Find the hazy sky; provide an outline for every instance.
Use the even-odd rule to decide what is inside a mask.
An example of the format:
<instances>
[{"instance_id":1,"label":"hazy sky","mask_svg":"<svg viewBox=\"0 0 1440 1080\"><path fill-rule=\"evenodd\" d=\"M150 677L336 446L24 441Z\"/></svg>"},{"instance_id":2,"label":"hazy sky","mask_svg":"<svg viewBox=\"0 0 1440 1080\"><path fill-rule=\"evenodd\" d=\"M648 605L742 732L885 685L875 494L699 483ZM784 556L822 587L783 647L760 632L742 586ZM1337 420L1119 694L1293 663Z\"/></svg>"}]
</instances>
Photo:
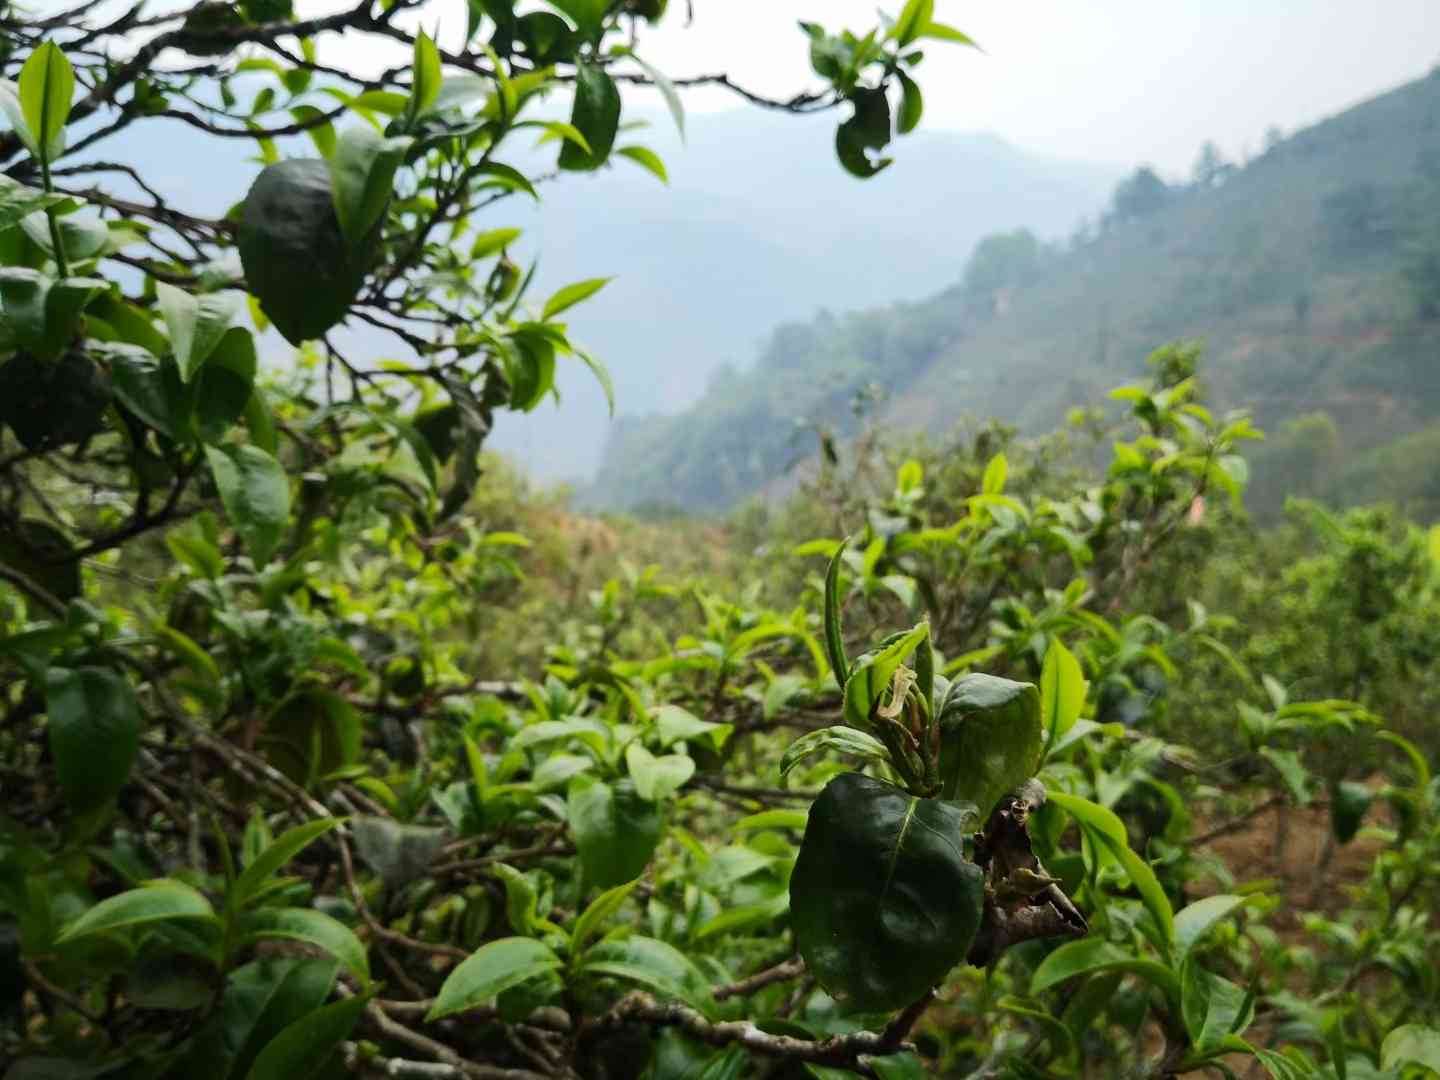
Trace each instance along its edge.
<instances>
[{"instance_id":1,"label":"hazy sky","mask_svg":"<svg viewBox=\"0 0 1440 1080\"><path fill-rule=\"evenodd\" d=\"M990 131L1033 151L1067 158L1125 164L1149 161L1171 174L1187 174L1201 142L1212 137L1229 156L1259 147L1270 123L1291 131L1422 73L1440 60L1440 0L1012 0L936 0L937 17L970 33L986 51L932 43L921 73L927 106L924 124L937 128ZM684 26L685 0L672 0L665 25L641 38L640 54L673 76L725 70L755 89L782 96L811 84L800 18L863 32L874 24L876 7L897 12L902 0L694 0L694 24ZM464 0L435 0L423 9L427 27L439 22L445 38L464 30ZM697 110L735 107L737 99L723 92L687 94L689 106ZM305 13L337 7L335 0L299 0Z\"/></svg>"}]
</instances>

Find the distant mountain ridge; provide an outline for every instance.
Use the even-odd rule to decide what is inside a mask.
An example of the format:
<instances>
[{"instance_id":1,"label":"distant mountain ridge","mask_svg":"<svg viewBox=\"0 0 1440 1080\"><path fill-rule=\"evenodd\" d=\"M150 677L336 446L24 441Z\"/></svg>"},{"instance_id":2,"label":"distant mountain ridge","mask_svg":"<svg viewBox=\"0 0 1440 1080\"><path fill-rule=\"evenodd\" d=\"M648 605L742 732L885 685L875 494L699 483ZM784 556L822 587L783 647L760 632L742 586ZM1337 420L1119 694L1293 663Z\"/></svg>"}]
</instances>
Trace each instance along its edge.
<instances>
[{"instance_id":1,"label":"distant mountain ridge","mask_svg":"<svg viewBox=\"0 0 1440 1080\"><path fill-rule=\"evenodd\" d=\"M959 272L977 239L996 228L1027 225L1046 235L1061 235L1100 204L1119 173L1114 168L1051 160L1019 150L994 136L918 130L896 144L894 166L865 183L847 175L833 158L835 114L793 117L752 108L689 116L683 142L666 112L627 105L626 119L645 119L648 127L624 133L621 143L644 143L661 154L671 178L668 187L623 158L596 175L571 175L541 187L542 202L508 199L475 221L476 228L523 227L527 232L514 250L540 259L535 296L580 279L614 275L611 285L572 313L573 336L610 366L622 417L676 411L693 403L722 365L748 363L762 338L785 319L823 307L845 310L921 295ZM219 215L242 197L259 169L253 147L241 140L216 141L177 122L140 125L105 147L105 155L142 167L182 209ZM542 479L591 479L612 431L604 395L587 370L576 362L557 373L561 404L546 402L533 415L501 417L492 442ZM396 338L353 323L336 335L361 363L405 353ZM554 143L533 152L522 141L502 158L554 157ZM281 140L286 154L314 155L307 139ZM289 356L279 338L261 344L275 361Z\"/></svg>"},{"instance_id":2,"label":"distant mountain ridge","mask_svg":"<svg viewBox=\"0 0 1440 1080\"><path fill-rule=\"evenodd\" d=\"M1138 375L1144 355L1169 339L1203 338L1208 346L1202 376L1220 407L1252 404L1277 435L1265 453L1289 490L1356 487L1357 478L1395 438L1425 431L1440 418L1440 75L1431 74L1279 141L1246 167L1216 176L1212 186L1133 188L1115 207L1116 220L1097 237L1052 257L1024 281L998 291L952 285L959 273L935 277L928 300L788 326L773 335L754 368L721 381L684 414L620 426L590 496L598 506L666 505L713 510L772 486L806 446L796 436L806 422L823 423L842 435L853 428L850 401L873 382L884 390L880 423L942 432L963 416L993 416L1035 432L1055 425L1072 405L1096 403L1112 386ZM1319 415L1334 429L1315 442ZM1438 440L1410 438L1406 447L1434 447Z\"/></svg>"}]
</instances>

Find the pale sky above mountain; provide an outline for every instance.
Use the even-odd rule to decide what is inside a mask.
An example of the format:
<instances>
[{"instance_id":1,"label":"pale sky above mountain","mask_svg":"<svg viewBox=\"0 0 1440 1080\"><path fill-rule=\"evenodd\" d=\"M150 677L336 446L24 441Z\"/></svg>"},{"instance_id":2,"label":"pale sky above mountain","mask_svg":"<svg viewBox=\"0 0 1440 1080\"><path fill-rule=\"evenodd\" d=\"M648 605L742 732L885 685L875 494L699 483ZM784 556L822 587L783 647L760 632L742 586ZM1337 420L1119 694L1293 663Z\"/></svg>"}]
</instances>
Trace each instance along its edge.
<instances>
[{"instance_id":1,"label":"pale sky above mountain","mask_svg":"<svg viewBox=\"0 0 1440 1080\"><path fill-rule=\"evenodd\" d=\"M1213 138L1230 157L1259 149L1269 124L1291 131L1421 74L1440 59L1440 4L1433 0L1387 0L1365 5L1346 0L994 0L987 4L937 0L937 17L970 33L986 51L933 44L922 72L927 104L925 125L938 129L993 132L1022 147L1055 157L1123 164L1150 161L1171 175L1187 175L1201 142ZM694 24L685 27L685 0L673 0L665 25L641 37L641 54L673 76L727 71L748 87L781 97L811 84L804 39L794 23L802 18L863 32L875 22L876 6L898 11L901 0L694 0ZM453 42L465 27L464 0L435 0L423 8L425 23ZM734 108L738 100L722 90L687 94L690 109ZM334 9L337 0L299 0L305 14ZM376 63L387 48L376 41Z\"/></svg>"}]
</instances>

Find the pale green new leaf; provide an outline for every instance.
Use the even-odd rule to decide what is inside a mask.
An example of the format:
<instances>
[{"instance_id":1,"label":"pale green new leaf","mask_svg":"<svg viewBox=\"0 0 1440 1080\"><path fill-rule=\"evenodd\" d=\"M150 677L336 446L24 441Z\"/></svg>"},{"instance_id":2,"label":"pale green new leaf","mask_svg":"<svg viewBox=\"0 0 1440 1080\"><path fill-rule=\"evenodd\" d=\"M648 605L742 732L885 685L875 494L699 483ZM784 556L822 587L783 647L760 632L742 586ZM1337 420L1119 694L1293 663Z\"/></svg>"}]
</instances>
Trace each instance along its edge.
<instances>
[{"instance_id":1,"label":"pale green new leaf","mask_svg":"<svg viewBox=\"0 0 1440 1080\"><path fill-rule=\"evenodd\" d=\"M503 991L548 971L558 970L562 965L560 958L546 945L532 938L510 937L487 943L453 970L442 985L434 1004L426 1016L427 1022L487 1004Z\"/></svg>"},{"instance_id":2,"label":"pale green new leaf","mask_svg":"<svg viewBox=\"0 0 1440 1080\"><path fill-rule=\"evenodd\" d=\"M173 919L214 919L214 911L208 900L194 888L176 881L157 882L110 897L93 906L66 927L56 940L57 944L92 934L124 929L133 926Z\"/></svg>"},{"instance_id":3,"label":"pale green new leaf","mask_svg":"<svg viewBox=\"0 0 1440 1080\"><path fill-rule=\"evenodd\" d=\"M573 283L560 289L547 300L543 309L542 318L547 320L590 297L610 282L613 278L596 278Z\"/></svg>"},{"instance_id":4,"label":"pale green new leaf","mask_svg":"<svg viewBox=\"0 0 1440 1080\"><path fill-rule=\"evenodd\" d=\"M69 115L75 82L73 70L69 61L53 42L46 42L33 52L21 70L18 82L18 93L26 124L35 141L34 147L47 161L53 161L64 150L64 129Z\"/></svg>"}]
</instances>

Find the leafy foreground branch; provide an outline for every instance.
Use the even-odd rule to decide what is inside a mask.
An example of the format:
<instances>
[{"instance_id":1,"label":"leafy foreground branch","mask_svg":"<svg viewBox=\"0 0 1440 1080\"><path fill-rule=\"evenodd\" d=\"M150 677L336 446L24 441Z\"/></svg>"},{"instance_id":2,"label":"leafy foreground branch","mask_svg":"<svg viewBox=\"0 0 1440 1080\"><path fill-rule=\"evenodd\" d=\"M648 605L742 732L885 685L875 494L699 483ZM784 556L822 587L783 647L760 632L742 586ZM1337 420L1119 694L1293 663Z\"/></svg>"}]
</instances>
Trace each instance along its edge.
<instances>
[{"instance_id":1,"label":"leafy foreground branch","mask_svg":"<svg viewBox=\"0 0 1440 1080\"><path fill-rule=\"evenodd\" d=\"M1321 553L1258 577L1211 560L1241 532L1250 420L1207 407L1193 347L1157 349L1147 381L1115 392L1129 415L1082 415L1109 456L1056 439L1024 445L999 433L832 470L743 543L715 528L590 521L528 491L482 450L498 414L539 408L570 361L609 374L571 335L569 313L608 284L596 277L539 296L510 214L552 180L617 166L666 177L664 162L631 136L622 89L655 88L683 125L679 88L642 55L665 0L474 0L441 48L426 4L362 2L301 19L287 0L238 0L159 11L81 3L61 17L2 11L0 185L0 1058L7 1080L332 1080L345 1075L684 1080L1173 1075L1248 1062L1276 1077L1404 1078L1434 1065L1440 786L1431 773L1425 663L1439 656L1434 540L1377 516L1316 517ZM791 112L843 105L834 145L841 168L870 177L924 112L917 74L935 44L973 44L922 0L861 33L802 24L816 86L778 103ZM162 118L211 139L249 139L258 157L218 220L194 213L122 154L125 133ZM1287 830L1324 804L1327 840L1300 887L1220 849L1271 809ZM1222 569L1221 612L1182 592L1200 567ZM257 335L273 328L295 351L273 377L262 372ZM382 329L392 349L364 356L338 331L353 321ZM396 48L380 72L346 70L360 44ZM1350 867L1340 887L1322 888L1339 852Z\"/></svg>"}]
</instances>

